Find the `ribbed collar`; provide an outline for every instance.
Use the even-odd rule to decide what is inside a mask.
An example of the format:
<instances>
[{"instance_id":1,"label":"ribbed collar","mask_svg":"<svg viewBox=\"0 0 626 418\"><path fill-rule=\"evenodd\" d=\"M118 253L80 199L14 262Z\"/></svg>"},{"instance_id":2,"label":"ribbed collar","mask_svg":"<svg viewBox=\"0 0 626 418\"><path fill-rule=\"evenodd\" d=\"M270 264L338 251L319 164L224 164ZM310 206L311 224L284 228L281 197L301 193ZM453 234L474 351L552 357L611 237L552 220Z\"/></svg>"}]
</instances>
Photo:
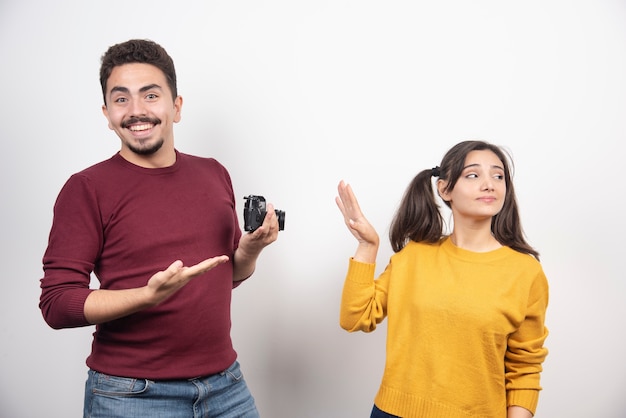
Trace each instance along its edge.
<instances>
[{"instance_id":1,"label":"ribbed collar","mask_svg":"<svg viewBox=\"0 0 626 418\"><path fill-rule=\"evenodd\" d=\"M175 172L180 168L181 162L181 154L175 149L176 159L173 165L167 167L159 168L147 168L139 166L130 162L123 158L118 151L112 158L113 161L127 169L134 171L134 172L146 175L160 175L167 174Z\"/></svg>"},{"instance_id":2,"label":"ribbed collar","mask_svg":"<svg viewBox=\"0 0 626 418\"><path fill-rule=\"evenodd\" d=\"M503 246L495 250L484 252L475 252L458 247L454 244L449 236L442 239L441 244L441 248L447 253L453 257L467 261L476 262L489 262L498 260L506 257L510 255L512 250L508 246Z\"/></svg>"}]
</instances>

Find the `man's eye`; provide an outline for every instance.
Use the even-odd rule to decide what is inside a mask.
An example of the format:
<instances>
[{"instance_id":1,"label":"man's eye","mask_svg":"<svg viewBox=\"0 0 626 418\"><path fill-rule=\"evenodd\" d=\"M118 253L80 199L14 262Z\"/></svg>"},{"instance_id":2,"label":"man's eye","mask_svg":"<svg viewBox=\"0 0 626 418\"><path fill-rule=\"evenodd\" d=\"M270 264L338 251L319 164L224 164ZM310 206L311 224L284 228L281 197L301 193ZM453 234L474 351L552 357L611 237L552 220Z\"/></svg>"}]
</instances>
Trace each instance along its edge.
<instances>
[{"instance_id":1,"label":"man's eye","mask_svg":"<svg viewBox=\"0 0 626 418\"><path fill-rule=\"evenodd\" d=\"M153 93L146 95L146 98L150 100L154 100L155 99L159 97L155 94Z\"/></svg>"}]
</instances>

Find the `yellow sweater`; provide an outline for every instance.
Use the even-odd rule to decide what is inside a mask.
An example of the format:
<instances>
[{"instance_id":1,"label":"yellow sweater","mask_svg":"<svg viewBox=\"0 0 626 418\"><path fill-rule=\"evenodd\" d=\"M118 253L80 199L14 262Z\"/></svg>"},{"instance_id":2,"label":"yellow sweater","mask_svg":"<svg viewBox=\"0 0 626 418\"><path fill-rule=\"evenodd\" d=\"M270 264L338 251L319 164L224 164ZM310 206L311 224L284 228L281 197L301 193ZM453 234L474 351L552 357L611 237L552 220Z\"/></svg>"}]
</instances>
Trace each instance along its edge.
<instances>
[{"instance_id":1,"label":"yellow sweater","mask_svg":"<svg viewBox=\"0 0 626 418\"><path fill-rule=\"evenodd\" d=\"M540 387L540 374L547 350L543 345L548 333L544 323L548 299L548 284L540 263L532 257L505 247L487 253L476 253L456 247L448 237L436 244L411 242L392 257L384 272L375 280L375 265L357 262L351 258L343 291L339 323L346 330L371 332L387 316L386 365L375 403L380 409L399 417L458 418L476 417L493 418L506 417L507 406L519 405L535 413Z\"/></svg>"}]
</instances>

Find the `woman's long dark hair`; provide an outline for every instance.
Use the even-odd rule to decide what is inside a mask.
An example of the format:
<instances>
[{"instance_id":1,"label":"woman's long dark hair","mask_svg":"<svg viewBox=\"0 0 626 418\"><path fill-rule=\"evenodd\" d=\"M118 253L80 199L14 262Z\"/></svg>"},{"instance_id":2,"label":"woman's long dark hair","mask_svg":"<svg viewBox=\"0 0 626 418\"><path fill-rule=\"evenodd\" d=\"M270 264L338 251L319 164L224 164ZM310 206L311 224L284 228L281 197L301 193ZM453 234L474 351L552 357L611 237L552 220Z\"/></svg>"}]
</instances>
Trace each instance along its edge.
<instances>
[{"instance_id":1,"label":"woman's long dark hair","mask_svg":"<svg viewBox=\"0 0 626 418\"><path fill-rule=\"evenodd\" d=\"M511 175L512 159L500 147L483 141L464 141L454 146L446 153L437 169L429 169L419 172L412 180L407 188L390 226L389 236L392 248L396 252L400 251L409 241L436 243L444 236L444 220L437 202L432 180L433 174L443 180L447 181L446 191L452 191L463 170L467 155L472 151L490 150L502 161L504 170L506 186L506 193L503 207L499 213L492 217L491 230L498 243L539 259L539 253L526 242L521 224L518 207ZM451 203L444 201L449 208Z\"/></svg>"}]
</instances>

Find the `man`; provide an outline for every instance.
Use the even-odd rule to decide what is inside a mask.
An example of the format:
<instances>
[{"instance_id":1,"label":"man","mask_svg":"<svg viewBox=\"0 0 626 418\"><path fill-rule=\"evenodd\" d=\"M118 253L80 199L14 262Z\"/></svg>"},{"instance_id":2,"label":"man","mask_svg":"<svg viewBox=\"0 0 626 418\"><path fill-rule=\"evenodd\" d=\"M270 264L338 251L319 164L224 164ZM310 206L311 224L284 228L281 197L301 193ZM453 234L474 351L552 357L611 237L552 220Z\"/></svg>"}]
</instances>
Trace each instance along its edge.
<instances>
[{"instance_id":1,"label":"man","mask_svg":"<svg viewBox=\"0 0 626 418\"><path fill-rule=\"evenodd\" d=\"M91 353L87 359L89 369L85 392L84 415L91 417L259 417L254 401L241 374L230 336L230 305L232 289L251 276L262 249L276 240L279 227L273 206L269 205L264 222L256 231L241 235L229 172L217 160L183 154L174 147L173 125L180 121L183 102L177 91L173 60L160 45L148 40L131 40L113 46L103 55L100 76L104 101L102 109L110 127L122 141L120 151L111 158L70 176L57 198L49 241L43 260L40 307L47 323L54 329L96 325ZM93 271L100 282L100 289L89 289L90 275Z\"/></svg>"}]
</instances>

